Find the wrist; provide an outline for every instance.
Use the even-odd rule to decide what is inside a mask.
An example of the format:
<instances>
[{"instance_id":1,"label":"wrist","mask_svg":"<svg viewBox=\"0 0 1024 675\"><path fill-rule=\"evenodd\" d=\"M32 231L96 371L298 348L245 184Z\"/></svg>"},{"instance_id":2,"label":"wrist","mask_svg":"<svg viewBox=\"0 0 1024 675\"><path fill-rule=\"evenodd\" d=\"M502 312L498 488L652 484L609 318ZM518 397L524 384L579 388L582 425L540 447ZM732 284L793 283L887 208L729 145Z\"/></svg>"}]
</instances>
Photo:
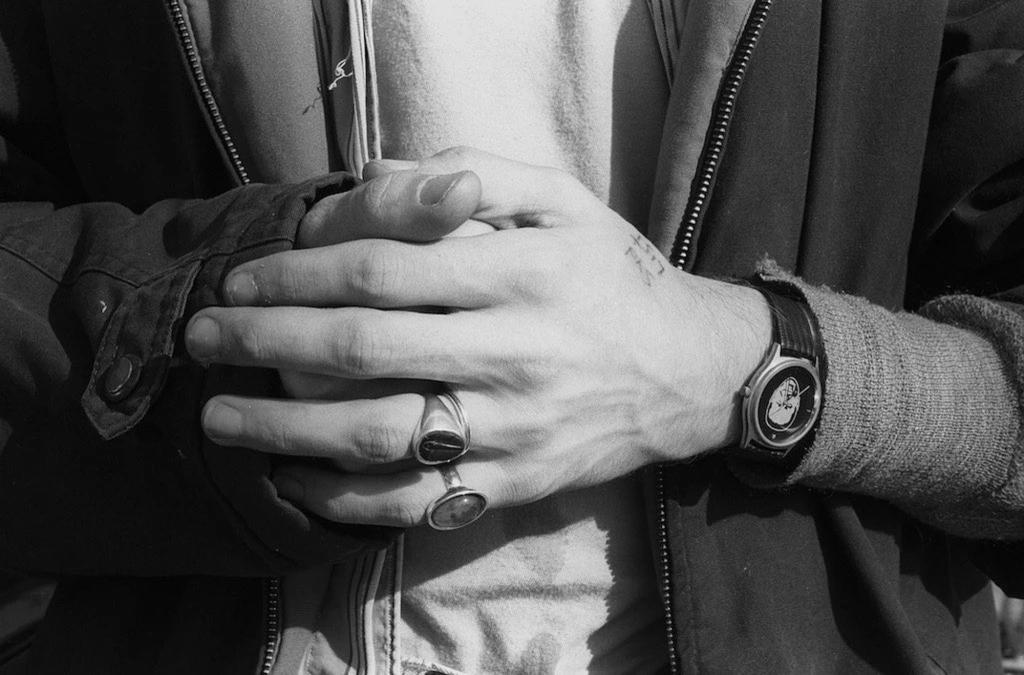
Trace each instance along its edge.
<instances>
[{"instance_id":1,"label":"wrist","mask_svg":"<svg viewBox=\"0 0 1024 675\"><path fill-rule=\"evenodd\" d=\"M708 440L707 449L715 449L738 445L742 436L742 404L741 391L764 360L772 344L772 327L771 310L763 294L750 286L716 281L721 287L715 295L715 303L720 307L717 331L714 338L717 347L714 351L716 376L712 388L717 409L712 415L714 419L714 429Z\"/></svg>"}]
</instances>

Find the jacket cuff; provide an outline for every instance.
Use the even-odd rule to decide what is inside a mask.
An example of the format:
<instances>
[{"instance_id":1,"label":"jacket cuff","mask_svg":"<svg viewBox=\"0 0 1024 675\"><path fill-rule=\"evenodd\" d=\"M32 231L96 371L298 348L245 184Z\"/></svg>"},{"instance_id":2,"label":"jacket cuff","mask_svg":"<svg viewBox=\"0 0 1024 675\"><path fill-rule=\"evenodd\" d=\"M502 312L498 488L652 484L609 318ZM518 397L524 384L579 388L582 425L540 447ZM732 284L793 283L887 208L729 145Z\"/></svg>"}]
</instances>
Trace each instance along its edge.
<instances>
[{"instance_id":1,"label":"jacket cuff","mask_svg":"<svg viewBox=\"0 0 1024 675\"><path fill-rule=\"evenodd\" d=\"M734 470L745 481L764 488L796 484L869 495L898 504L921 519L970 537L1024 535L1024 524L1013 518L1012 510L1021 506L1012 486L1024 472L1016 452L1021 443L1021 394L1014 383L1024 381L1024 368L1019 358L1004 362L1002 354L1023 354L1024 318L997 303L978 298L956 297L938 299L925 307L920 315L885 310L864 300L809 285L769 264L763 270L767 277L801 291L818 319L829 365L822 412L814 442L802 461L792 471L735 461Z\"/></svg>"},{"instance_id":2,"label":"jacket cuff","mask_svg":"<svg viewBox=\"0 0 1024 675\"><path fill-rule=\"evenodd\" d=\"M161 391L175 356L175 347L187 318L203 307L221 303L220 286L227 271L243 262L292 248L298 224L315 201L351 187L351 177L334 175L291 186L249 185L215 199L199 202L183 210L166 229L165 245L169 250L182 249L174 264L143 281L117 307L102 330L88 384L80 400L88 418L101 437L108 441L132 429L150 408Z\"/></svg>"}]
</instances>

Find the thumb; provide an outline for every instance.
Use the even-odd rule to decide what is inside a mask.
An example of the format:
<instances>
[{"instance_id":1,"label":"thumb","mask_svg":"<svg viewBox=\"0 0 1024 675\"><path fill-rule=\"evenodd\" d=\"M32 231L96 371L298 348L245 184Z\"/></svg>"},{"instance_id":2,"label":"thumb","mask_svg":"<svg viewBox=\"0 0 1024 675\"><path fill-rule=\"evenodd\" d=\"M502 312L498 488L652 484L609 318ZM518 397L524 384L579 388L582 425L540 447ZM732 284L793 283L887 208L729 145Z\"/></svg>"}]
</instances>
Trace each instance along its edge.
<instances>
[{"instance_id":1,"label":"thumb","mask_svg":"<svg viewBox=\"0 0 1024 675\"><path fill-rule=\"evenodd\" d=\"M478 176L482 184L479 208L473 217L500 229L529 226L542 227L557 226L572 222L586 223L592 220L592 210L605 207L591 192L568 173L558 169L520 162L467 146L446 148L431 156L415 161L384 159L373 160L364 165L363 176L367 179L382 177L398 172L413 170L431 173L449 173L469 170Z\"/></svg>"},{"instance_id":2,"label":"thumb","mask_svg":"<svg viewBox=\"0 0 1024 675\"><path fill-rule=\"evenodd\" d=\"M471 171L465 170L439 175L403 170L380 175L345 193L328 197L315 204L300 223L296 243L298 248L312 248L368 238L384 238L403 241L432 241L444 237L468 219L478 210L481 192L480 179Z\"/></svg>"}]
</instances>

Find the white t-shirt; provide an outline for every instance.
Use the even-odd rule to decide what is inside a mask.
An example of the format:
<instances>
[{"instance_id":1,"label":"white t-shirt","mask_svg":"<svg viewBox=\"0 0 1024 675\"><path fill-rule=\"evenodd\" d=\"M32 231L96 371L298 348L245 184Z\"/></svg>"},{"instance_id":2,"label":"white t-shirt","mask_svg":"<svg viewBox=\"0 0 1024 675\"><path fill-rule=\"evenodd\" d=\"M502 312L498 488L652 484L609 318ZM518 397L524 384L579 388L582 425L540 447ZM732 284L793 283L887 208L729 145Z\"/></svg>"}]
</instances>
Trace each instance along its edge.
<instances>
[{"instance_id":1,"label":"white t-shirt","mask_svg":"<svg viewBox=\"0 0 1024 675\"><path fill-rule=\"evenodd\" d=\"M565 169L642 231L649 208L668 90L646 0L376 0L372 13L383 157L415 159L454 145L470 145L518 160ZM405 535L397 652L408 674L431 669L464 673L650 672L667 663L667 646L639 481L632 476L590 489L557 495L524 507L492 511L468 528L447 533L417 527Z\"/></svg>"}]
</instances>

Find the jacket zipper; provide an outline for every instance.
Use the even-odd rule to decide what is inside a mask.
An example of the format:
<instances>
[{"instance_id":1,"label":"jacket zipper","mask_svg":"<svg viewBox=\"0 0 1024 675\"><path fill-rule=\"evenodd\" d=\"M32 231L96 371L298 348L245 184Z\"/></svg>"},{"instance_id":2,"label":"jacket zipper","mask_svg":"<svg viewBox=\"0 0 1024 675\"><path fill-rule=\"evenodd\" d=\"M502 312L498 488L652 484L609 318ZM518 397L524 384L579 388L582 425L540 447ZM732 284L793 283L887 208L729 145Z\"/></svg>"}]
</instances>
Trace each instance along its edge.
<instances>
[{"instance_id":1,"label":"jacket zipper","mask_svg":"<svg viewBox=\"0 0 1024 675\"><path fill-rule=\"evenodd\" d=\"M673 613L672 584L672 574L668 535L667 510L665 494L665 467L659 465L655 471L655 484L657 504L657 524L656 528L658 556L659 582L662 604L665 617L665 628L668 645L669 671L674 675L680 673L679 660L676 645L676 629Z\"/></svg>"},{"instance_id":2,"label":"jacket zipper","mask_svg":"<svg viewBox=\"0 0 1024 675\"><path fill-rule=\"evenodd\" d=\"M206 79L191 30L186 20L179 0L167 0L167 5L179 42L187 61L190 73L201 97L202 102L219 140L237 178L242 185L251 183L249 176L221 114L215 99ZM263 585L264 629L260 665L260 675L270 675L275 661L280 643L280 593L281 579L277 577L266 578Z\"/></svg>"},{"instance_id":3,"label":"jacket zipper","mask_svg":"<svg viewBox=\"0 0 1024 675\"><path fill-rule=\"evenodd\" d=\"M216 132L221 145L229 160L236 176L242 184L250 184L250 179L230 134L227 129L215 99L206 79L195 45L195 41L181 6L180 0L167 0L167 5L181 46L186 57L191 75L202 99L203 104Z\"/></svg>"},{"instance_id":4,"label":"jacket zipper","mask_svg":"<svg viewBox=\"0 0 1024 675\"><path fill-rule=\"evenodd\" d=\"M266 578L264 585L264 642L260 670L260 675L271 675L281 639L280 612L280 593L281 579L277 577Z\"/></svg>"},{"instance_id":5,"label":"jacket zipper","mask_svg":"<svg viewBox=\"0 0 1024 675\"><path fill-rule=\"evenodd\" d=\"M733 115L740 86L750 62L754 50L763 28L773 0L756 0L744 26L736 49L727 69L713 108L712 123L682 220L670 253L670 261L677 269L685 269L688 263L693 244L693 237L705 211Z\"/></svg>"},{"instance_id":6,"label":"jacket zipper","mask_svg":"<svg viewBox=\"0 0 1024 675\"><path fill-rule=\"evenodd\" d=\"M739 89L762 31L773 0L756 0L742 30L737 47L727 69L713 107L712 121L704 151L695 174L696 179L686 206L669 258L674 267L683 270L690 261L694 234L704 214L734 112ZM657 507L657 542L660 572L659 580L665 619L670 673L681 673L676 643L677 629L674 622L671 559L668 537L667 508L665 493L665 466L658 466L655 475Z\"/></svg>"}]
</instances>

